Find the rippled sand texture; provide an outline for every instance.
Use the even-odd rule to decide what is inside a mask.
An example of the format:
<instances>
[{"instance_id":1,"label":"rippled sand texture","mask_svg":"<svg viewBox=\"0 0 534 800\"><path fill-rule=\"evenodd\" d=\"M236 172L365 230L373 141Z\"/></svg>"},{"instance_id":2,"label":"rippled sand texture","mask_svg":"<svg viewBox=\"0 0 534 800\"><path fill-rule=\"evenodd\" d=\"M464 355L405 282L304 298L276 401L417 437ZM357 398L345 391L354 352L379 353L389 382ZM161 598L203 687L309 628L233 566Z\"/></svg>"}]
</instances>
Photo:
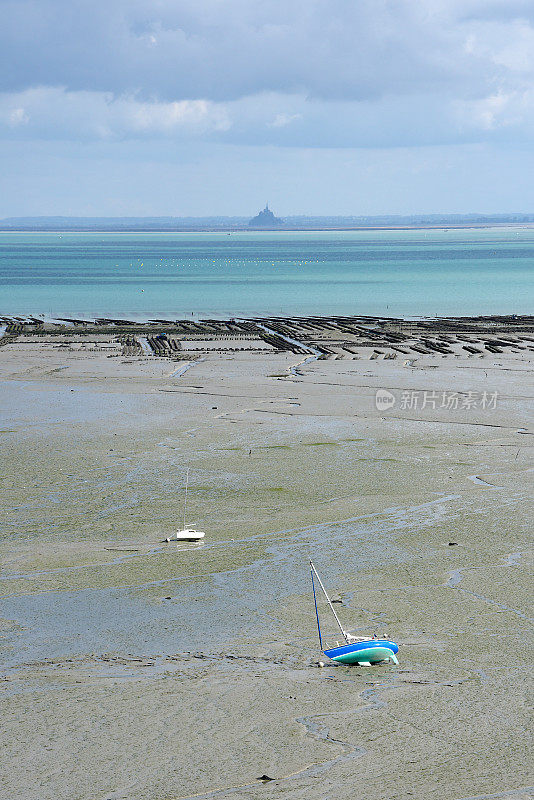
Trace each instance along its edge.
<instances>
[{"instance_id":1,"label":"rippled sand texture","mask_svg":"<svg viewBox=\"0 0 534 800\"><path fill-rule=\"evenodd\" d=\"M532 796L528 692L532 655L532 614L529 603L534 425L532 362L527 351L483 358L424 356L408 360L312 361L290 370L302 357L281 353L210 354L182 374L163 360L108 358L100 352L15 355L6 347L0 351L1 544L2 762L0 797L6 800L168 800L182 798L321 800L326 797L460 800L502 797L524 800ZM337 610L346 626L357 633L386 633L400 642L399 666L320 668L307 563L311 555L332 593L341 595ZM402 392L498 392L496 408L402 407ZM180 525L186 468L190 469L188 523L206 531L205 544L163 544L162 539ZM377 412L374 393L382 387L396 395L394 407Z\"/></svg>"}]
</instances>

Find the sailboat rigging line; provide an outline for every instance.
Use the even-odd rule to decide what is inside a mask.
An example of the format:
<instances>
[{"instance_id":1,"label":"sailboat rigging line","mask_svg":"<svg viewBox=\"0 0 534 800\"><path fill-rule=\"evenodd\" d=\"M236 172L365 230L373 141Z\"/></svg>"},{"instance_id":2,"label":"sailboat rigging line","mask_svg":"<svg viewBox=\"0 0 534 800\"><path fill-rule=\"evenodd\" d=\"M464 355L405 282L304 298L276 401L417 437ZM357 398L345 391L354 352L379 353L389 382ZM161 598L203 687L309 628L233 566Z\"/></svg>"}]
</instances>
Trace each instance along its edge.
<instances>
[{"instance_id":1,"label":"sailboat rigging line","mask_svg":"<svg viewBox=\"0 0 534 800\"><path fill-rule=\"evenodd\" d=\"M343 636L347 644L349 644L348 638L346 633L343 628L324 586L318 573L314 566L312 561L310 560L311 569L317 578L328 603Z\"/></svg>"},{"instance_id":2,"label":"sailboat rigging line","mask_svg":"<svg viewBox=\"0 0 534 800\"><path fill-rule=\"evenodd\" d=\"M311 575L313 592L315 608L317 623L319 637L320 649L323 653L323 649L321 633L317 603L315 588L313 569L313 565L312 564ZM310 563L311 565L311 560Z\"/></svg>"}]
</instances>

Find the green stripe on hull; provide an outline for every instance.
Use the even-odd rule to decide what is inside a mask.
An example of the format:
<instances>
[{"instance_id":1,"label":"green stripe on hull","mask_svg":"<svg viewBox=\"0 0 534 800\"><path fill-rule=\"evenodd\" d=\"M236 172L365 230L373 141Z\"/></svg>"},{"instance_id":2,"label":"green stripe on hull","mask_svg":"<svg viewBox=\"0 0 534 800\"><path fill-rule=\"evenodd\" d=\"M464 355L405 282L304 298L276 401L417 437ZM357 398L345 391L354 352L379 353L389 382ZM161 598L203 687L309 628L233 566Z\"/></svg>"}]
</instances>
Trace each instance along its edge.
<instances>
[{"instance_id":1,"label":"green stripe on hull","mask_svg":"<svg viewBox=\"0 0 534 800\"><path fill-rule=\"evenodd\" d=\"M393 651L385 647L371 647L373 648L362 649L339 655L334 657L333 660L338 663L349 664L356 664L361 662L368 663L377 663L386 660L391 659L398 663Z\"/></svg>"}]
</instances>

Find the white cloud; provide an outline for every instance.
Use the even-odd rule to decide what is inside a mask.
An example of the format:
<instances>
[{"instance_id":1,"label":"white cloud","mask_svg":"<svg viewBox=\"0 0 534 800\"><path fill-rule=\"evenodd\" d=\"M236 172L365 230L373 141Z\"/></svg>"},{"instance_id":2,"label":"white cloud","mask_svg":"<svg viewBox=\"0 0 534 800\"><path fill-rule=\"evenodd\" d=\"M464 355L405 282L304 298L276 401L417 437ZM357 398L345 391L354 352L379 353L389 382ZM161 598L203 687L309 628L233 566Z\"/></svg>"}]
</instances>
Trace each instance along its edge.
<instances>
[{"instance_id":1,"label":"white cloud","mask_svg":"<svg viewBox=\"0 0 534 800\"><path fill-rule=\"evenodd\" d=\"M457 109L459 124L462 130L480 130L490 132L497 132L503 129L515 129L521 138L532 138L534 130L534 90L524 90L526 91L504 92L500 91L483 98L470 101L465 101L457 104Z\"/></svg>"},{"instance_id":2,"label":"white cloud","mask_svg":"<svg viewBox=\"0 0 534 800\"><path fill-rule=\"evenodd\" d=\"M466 41L466 52L486 63L492 76L499 75L503 80L515 81L522 79L528 80L534 78L534 25L527 20L523 19L514 19L507 21L496 21L480 22L468 25L471 30ZM491 65L504 68L500 73L490 69Z\"/></svg>"},{"instance_id":3,"label":"white cloud","mask_svg":"<svg viewBox=\"0 0 534 800\"><path fill-rule=\"evenodd\" d=\"M274 128L281 128L286 126L297 120L302 119L302 114L296 113L298 114L278 113L272 121L267 123L268 126Z\"/></svg>"},{"instance_id":4,"label":"white cloud","mask_svg":"<svg viewBox=\"0 0 534 800\"><path fill-rule=\"evenodd\" d=\"M14 127L17 126L26 124L29 122L30 118L25 109L21 107L17 107L12 109L9 113L7 118L8 124Z\"/></svg>"},{"instance_id":5,"label":"white cloud","mask_svg":"<svg viewBox=\"0 0 534 800\"><path fill-rule=\"evenodd\" d=\"M229 102L219 102L197 99L168 102L143 100L131 95L114 97L111 93L88 91L70 92L58 87L39 87L21 92L0 94L0 137L9 138L97 141L167 139L184 142L215 141L244 145L269 145L299 147L382 147L460 143L501 139L504 132L521 140L533 138L534 124L534 90L515 92L495 91L483 97L458 100L421 94L356 101L325 101L308 97L303 94L260 93Z\"/></svg>"},{"instance_id":6,"label":"white cloud","mask_svg":"<svg viewBox=\"0 0 534 800\"><path fill-rule=\"evenodd\" d=\"M124 119L126 125L130 124L132 131L170 133L187 130L192 131L196 134L207 131L226 131L232 126L225 108L220 105L204 100L187 100L165 103L157 102L149 103L145 102L141 103L134 100L117 100L111 107L115 106L118 115Z\"/></svg>"},{"instance_id":7,"label":"white cloud","mask_svg":"<svg viewBox=\"0 0 534 800\"><path fill-rule=\"evenodd\" d=\"M500 124L506 124L505 117L505 113L510 104L511 96L503 93L498 93L477 101L471 105L473 122L477 123L483 128L487 130L493 129Z\"/></svg>"},{"instance_id":8,"label":"white cloud","mask_svg":"<svg viewBox=\"0 0 534 800\"><path fill-rule=\"evenodd\" d=\"M109 93L83 91L79 92L69 92L59 87L39 87L18 93L5 93L0 96L0 132L3 123L9 135L8 128L25 124L24 135L30 137L69 139L105 139L153 136L196 137L215 132L226 132L232 125L226 108L222 105L201 99L170 102L144 102L128 96L115 98Z\"/></svg>"}]
</instances>

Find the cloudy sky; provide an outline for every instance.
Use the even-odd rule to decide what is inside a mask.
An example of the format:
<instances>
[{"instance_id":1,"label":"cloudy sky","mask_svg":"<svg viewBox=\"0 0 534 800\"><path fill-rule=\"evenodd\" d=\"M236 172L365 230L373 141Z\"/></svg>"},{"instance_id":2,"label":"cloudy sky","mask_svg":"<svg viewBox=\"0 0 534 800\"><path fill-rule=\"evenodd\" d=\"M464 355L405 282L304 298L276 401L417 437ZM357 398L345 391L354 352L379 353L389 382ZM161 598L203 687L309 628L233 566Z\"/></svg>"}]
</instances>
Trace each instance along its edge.
<instances>
[{"instance_id":1,"label":"cloudy sky","mask_svg":"<svg viewBox=\"0 0 534 800\"><path fill-rule=\"evenodd\" d=\"M534 0L0 0L0 124L1 172L0 215L239 215L254 212L268 200L280 215L464 212L534 212Z\"/></svg>"}]
</instances>

